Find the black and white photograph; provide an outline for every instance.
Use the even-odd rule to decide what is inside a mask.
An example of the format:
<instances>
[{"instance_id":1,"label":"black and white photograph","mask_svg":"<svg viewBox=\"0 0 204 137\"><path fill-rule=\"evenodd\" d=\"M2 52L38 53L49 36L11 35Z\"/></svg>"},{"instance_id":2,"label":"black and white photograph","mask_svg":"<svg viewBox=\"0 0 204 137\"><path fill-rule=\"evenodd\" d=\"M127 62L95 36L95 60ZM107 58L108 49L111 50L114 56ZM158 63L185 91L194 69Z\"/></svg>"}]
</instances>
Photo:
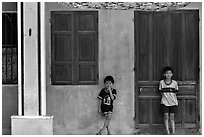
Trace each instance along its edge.
<instances>
[{"instance_id":1,"label":"black and white photograph","mask_svg":"<svg viewBox=\"0 0 204 137\"><path fill-rule=\"evenodd\" d=\"M135 1L125 2L107 2L55 1L51 2L41 1L32 2L20 1L6 2L1 2L2 12L1 16L2 54L2 75L2 135L202 135L202 35L202 2L139 2Z\"/></svg>"}]
</instances>

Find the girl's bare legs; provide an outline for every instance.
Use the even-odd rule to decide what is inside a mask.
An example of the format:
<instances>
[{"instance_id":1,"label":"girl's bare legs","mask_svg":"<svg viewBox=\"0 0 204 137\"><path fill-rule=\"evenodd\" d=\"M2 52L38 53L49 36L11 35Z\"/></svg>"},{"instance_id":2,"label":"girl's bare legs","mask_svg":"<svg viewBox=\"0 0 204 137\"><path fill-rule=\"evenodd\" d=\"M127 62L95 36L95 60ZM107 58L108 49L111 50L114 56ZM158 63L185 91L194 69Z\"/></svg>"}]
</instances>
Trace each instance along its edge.
<instances>
[{"instance_id":1,"label":"girl's bare legs","mask_svg":"<svg viewBox=\"0 0 204 137\"><path fill-rule=\"evenodd\" d=\"M172 129L172 134L175 134L175 124L174 117L174 113L170 113L170 122Z\"/></svg>"},{"instance_id":2,"label":"girl's bare legs","mask_svg":"<svg viewBox=\"0 0 204 137\"><path fill-rule=\"evenodd\" d=\"M96 134L102 134L104 131L106 127L108 132L109 132L108 127L109 124L111 119L111 114L110 113L106 114L106 120L105 120L103 128Z\"/></svg>"},{"instance_id":3,"label":"girl's bare legs","mask_svg":"<svg viewBox=\"0 0 204 137\"><path fill-rule=\"evenodd\" d=\"M164 113L164 124L168 135L169 133L170 135L169 126L169 121L168 123L169 118L169 114L168 113Z\"/></svg>"}]
</instances>

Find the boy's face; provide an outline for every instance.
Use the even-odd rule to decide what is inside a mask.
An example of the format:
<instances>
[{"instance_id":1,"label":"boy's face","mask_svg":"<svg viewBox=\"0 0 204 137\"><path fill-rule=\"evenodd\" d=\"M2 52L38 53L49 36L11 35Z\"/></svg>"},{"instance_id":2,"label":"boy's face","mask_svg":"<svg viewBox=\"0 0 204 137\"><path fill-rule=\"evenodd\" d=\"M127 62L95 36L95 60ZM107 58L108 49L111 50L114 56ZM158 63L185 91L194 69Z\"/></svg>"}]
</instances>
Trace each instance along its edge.
<instances>
[{"instance_id":1,"label":"boy's face","mask_svg":"<svg viewBox=\"0 0 204 137\"><path fill-rule=\"evenodd\" d=\"M167 79L171 79L173 75L172 71L170 70L169 70L165 72L164 75L166 78Z\"/></svg>"},{"instance_id":2,"label":"boy's face","mask_svg":"<svg viewBox=\"0 0 204 137\"><path fill-rule=\"evenodd\" d=\"M108 88L112 88L113 83L110 81L106 81L105 83L105 87Z\"/></svg>"}]
</instances>

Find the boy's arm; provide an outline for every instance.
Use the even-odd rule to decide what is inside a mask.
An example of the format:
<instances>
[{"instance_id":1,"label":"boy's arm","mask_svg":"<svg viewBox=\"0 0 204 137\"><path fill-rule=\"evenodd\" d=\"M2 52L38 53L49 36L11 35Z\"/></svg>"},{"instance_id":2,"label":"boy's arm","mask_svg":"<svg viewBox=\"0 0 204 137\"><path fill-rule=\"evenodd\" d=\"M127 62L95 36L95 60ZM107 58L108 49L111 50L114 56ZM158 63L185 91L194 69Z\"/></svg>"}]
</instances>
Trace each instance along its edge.
<instances>
[{"instance_id":1,"label":"boy's arm","mask_svg":"<svg viewBox=\"0 0 204 137\"><path fill-rule=\"evenodd\" d=\"M111 100L114 100L115 98L112 91L114 90L109 89Z\"/></svg>"},{"instance_id":2,"label":"boy's arm","mask_svg":"<svg viewBox=\"0 0 204 137\"><path fill-rule=\"evenodd\" d=\"M98 112L101 113L101 107L100 109L101 101L103 100L99 99L98 108Z\"/></svg>"},{"instance_id":3,"label":"boy's arm","mask_svg":"<svg viewBox=\"0 0 204 137\"><path fill-rule=\"evenodd\" d=\"M178 84L176 81L176 85L174 93L177 93L179 91Z\"/></svg>"},{"instance_id":4,"label":"boy's arm","mask_svg":"<svg viewBox=\"0 0 204 137\"><path fill-rule=\"evenodd\" d=\"M160 80L159 87L159 92L162 93L163 93L161 82Z\"/></svg>"}]
</instances>

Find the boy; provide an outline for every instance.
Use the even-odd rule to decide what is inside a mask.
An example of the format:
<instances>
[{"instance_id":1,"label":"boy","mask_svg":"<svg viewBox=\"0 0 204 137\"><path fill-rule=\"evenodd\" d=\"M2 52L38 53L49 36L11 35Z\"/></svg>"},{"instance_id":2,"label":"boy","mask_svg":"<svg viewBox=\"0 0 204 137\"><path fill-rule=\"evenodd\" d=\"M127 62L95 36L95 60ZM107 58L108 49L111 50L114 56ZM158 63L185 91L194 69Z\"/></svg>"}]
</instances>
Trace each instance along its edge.
<instances>
[{"instance_id":1,"label":"boy","mask_svg":"<svg viewBox=\"0 0 204 137\"><path fill-rule=\"evenodd\" d=\"M104 80L105 88L102 89L98 96L99 100L99 113L101 113L105 116L106 120L105 120L103 128L97 133L97 135L101 135L104 131L106 127L107 129L107 134L109 135L111 134L108 128L109 123L111 119L111 117L113 110L113 102L116 98L116 89L115 89L112 87L114 83L114 78L111 76L106 76Z\"/></svg>"},{"instance_id":2,"label":"boy","mask_svg":"<svg viewBox=\"0 0 204 137\"><path fill-rule=\"evenodd\" d=\"M176 94L178 91L178 85L176 81L174 80L172 80L173 72L172 68L168 66L163 69L163 74L165 77L165 79L160 81L159 85L159 89L161 93L162 96L161 101L161 107L162 111L164 114L164 124L168 135L169 134L170 134L169 127L169 123L168 122L170 118L170 122L172 129L172 134L175 134L175 125L174 116L177 111L178 105L178 101L176 95Z\"/></svg>"}]
</instances>

